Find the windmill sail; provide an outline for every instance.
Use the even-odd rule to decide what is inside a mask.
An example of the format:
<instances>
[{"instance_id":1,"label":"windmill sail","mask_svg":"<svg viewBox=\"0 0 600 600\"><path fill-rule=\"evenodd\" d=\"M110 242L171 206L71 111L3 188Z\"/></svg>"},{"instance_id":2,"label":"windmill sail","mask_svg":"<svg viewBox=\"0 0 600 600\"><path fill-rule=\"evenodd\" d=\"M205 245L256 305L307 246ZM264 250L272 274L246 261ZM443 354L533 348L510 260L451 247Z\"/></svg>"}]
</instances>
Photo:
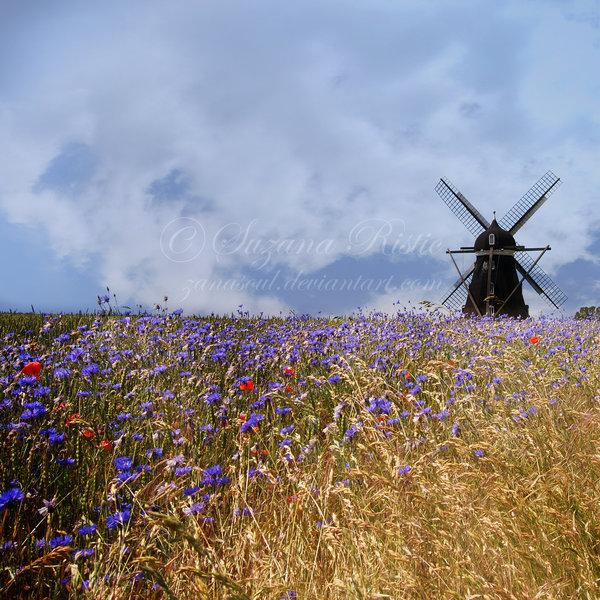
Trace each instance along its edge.
<instances>
[{"instance_id":1,"label":"windmill sail","mask_svg":"<svg viewBox=\"0 0 600 600\"><path fill-rule=\"evenodd\" d=\"M568 298L545 272L537 265L533 266L534 260L525 252L516 252L515 257L517 264L517 269L525 276L525 280L541 295L547 299L555 308L559 308Z\"/></svg>"},{"instance_id":2,"label":"windmill sail","mask_svg":"<svg viewBox=\"0 0 600 600\"><path fill-rule=\"evenodd\" d=\"M486 230L489 224L483 216L477 210L454 186L444 179L441 178L435 189L444 202L465 226L473 235L477 235Z\"/></svg>"},{"instance_id":3,"label":"windmill sail","mask_svg":"<svg viewBox=\"0 0 600 600\"><path fill-rule=\"evenodd\" d=\"M452 290L447 293L441 303L446 306L454 310L461 311L466 303L468 295L467 291L461 281L459 280L454 286ZM463 274L465 285L468 287L471 281L473 269L472 268L466 277Z\"/></svg>"},{"instance_id":4,"label":"windmill sail","mask_svg":"<svg viewBox=\"0 0 600 600\"><path fill-rule=\"evenodd\" d=\"M514 235L525 223L541 206L560 184L560 179L552 171L548 171L543 177L538 180L508 212L499 222L500 226Z\"/></svg>"}]
</instances>

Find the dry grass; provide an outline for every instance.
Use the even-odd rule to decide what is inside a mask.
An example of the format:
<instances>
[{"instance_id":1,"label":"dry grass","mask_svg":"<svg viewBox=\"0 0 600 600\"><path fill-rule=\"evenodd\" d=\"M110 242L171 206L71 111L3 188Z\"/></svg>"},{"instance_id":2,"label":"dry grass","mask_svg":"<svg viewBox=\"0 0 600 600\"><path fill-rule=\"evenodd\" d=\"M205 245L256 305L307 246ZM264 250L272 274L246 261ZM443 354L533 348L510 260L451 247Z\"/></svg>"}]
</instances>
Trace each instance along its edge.
<instances>
[{"instance_id":1,"label":"dry grass","mask_svg":"<svg viewBox=\"0 0 600 600\"><path fill-rule=\"evenodd\" d=\"M182 448L165 449L165 456L145 478L124 487L138 515L121 530L102 533L95 544L96 556L83 565L60 553L30 560L23 575L5 578L4 593L42 595L54 589L47 576L71 571L68 593L93 598L284 598L317 599L540 599L600 598L600 410L598 326L592 322L500 323L413 319L384 320L366 328L352 327L365 344L331 363L327 372L309 365L309 352L295 366L309 383L290 394L272 393L274 402L293 406L292 460L285 459L277 426L262 424L260 431L241 435L236 415L245 409L240 399L221 437L204 450L176 411L151 421L154 431L169 431L178 426L187 441ZM201 468L220 462L233 481L212 496L203 512L187 517L181 510L193 501L181 495L185 485L171 475L164 461L180 451ZM211 375L211 365L204 365L204 375L182 381L176 398L200 410L199 397ZM115 486L110 460L98 465L92 489L86 490L87 503L99 501ZM368 399L384 397L393 403L392 417L407 409L411 414L392 424L368 411ZM304 334L291 333L268 368L273 381L279 368L286 365L290 342ZM235 389L235 376L244 375L234 363L217 374L222 389ZM412 395L404 384L419 375L428 377L419 393ZM385 355L393 364L381 370L371 366L374 355ZM298 451L314 437L314 450L299 462ZM352 439L344 438L344 430L360 421L362 425ZM458 372L471 374L468 385L455 385ZM254 339L274 324L266 322L250 334ZM536 347L527 341L534 330L542 339ZM259 467L265 476L248 478L249 469ZM330 385L325 378L335 372L343 380ZM377 351L379 339L394 340L390 346ZM335 406L345 403L340 420L333 417ZM449 429L455 420L461 432L454 436ZM443 342L425 346L443 332ZM95 406L96 421L107 408ZM448 417L431 418L447 407ZM89 589L78 589L82 579L89 581ZM505 342L509 331L516 332L517 338ZM389 335L389 328L403 335L399 339ZM4 519L4 538L12 530ZM268 379L255 374L259 386ZM310 385L316 379L326 382L322 386ZM133 454L132 446L117 453ZM16 534L28 544L25 531ZM235 513L251 507L250 515ZM194 358L199 366L207 356ZM431 413L418 414L429 405ZM174 481L172 490L163 484Z\"/></svg>"}]
</instances>

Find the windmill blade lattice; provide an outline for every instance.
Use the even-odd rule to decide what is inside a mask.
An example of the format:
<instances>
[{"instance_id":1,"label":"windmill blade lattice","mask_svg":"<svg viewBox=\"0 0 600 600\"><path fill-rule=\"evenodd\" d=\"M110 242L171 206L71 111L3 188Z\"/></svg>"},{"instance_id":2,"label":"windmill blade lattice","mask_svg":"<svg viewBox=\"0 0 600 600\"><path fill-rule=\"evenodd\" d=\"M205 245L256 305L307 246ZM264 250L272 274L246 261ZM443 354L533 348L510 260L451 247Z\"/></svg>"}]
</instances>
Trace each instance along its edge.
<instances>
[{"instance_id":1,"label":"windmill blade lattice","mask_svg":"<svg viewBox=\"0 0 600 600\"><path fill-rule=\"evenodd\" d=\"M542 294L555 308L559 308L567 299L567 297L545 272L537 265L533 266L534 262L532 258L525 252L516 252L514 256L523 275L530 271L526 279L538 293ZM534 286L531 280L536 284Z\"/></svg>"},{"instance_id":2,"label":"windmill blade lattice","mask_svg":"<svg viewBox=\"0 0 600 600\"><path fill-rule=\"evenodd\" d=\"M457 311L461 311L467 300L468 294L463 284L459 282L454 288L445 295L441 303L449 308ZM472 276L472 271L464 280L467 287L469 286Z\"/></svg>"},{"instance_id":3,"label":"windmill blade lattice","mask_svg":"<svg viewBox=\"0 0 600 600\"><path fill-rule=\"evenodd\" d=\"M508 212L499 222L500 226L514 235L525 223L541 206L546 200L557 188L560 184L560 179L552 171L548 171L543 177L539 179Z\"/></svg>"},{"instance_id":4,"label":"windmill blade lattice","mask_svg":"<svg viewBox=\"0 0 600 600\"><path fill-rule=\"evenodd\" d=\"M472 234L476 236L486 230L489 224L479 212L454 186L444 179L440 179L435 189L444 202L465 226Z\"/></svg>"}]
</instances>

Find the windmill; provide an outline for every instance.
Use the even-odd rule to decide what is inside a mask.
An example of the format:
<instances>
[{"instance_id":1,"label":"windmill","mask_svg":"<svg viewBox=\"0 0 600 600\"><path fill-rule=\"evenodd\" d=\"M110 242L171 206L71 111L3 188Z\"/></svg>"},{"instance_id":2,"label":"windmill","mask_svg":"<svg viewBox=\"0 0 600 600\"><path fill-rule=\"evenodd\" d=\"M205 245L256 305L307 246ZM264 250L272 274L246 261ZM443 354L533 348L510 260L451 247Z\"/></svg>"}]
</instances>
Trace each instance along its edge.
<instances>
[{"instance_id":1,"label":"windmill","mask_svg":"<svg viewBox=\"0 0 600 600\"><path fill-rule=\"evenodd\" d=\"M459 273L459 278L450 291L443 297L442 303L450 308L476 314L505 314L524 317L528 316L528 307L523 300L522 282L527 281L533 289L554 307L559 308L568 298L537 264L543 255L551 247L529 248L515 244L514 236L556 189L561 180L549 170L499 221L494 218L491 224L481 214L448 180L441 178L435 189L445 203L471 233L477 237L473 246L447 251ZM476 255L475 263L462 274L452 255L461 253L472 253ZM542 251L535 261L527 252Z\"/></svg>"}]
</instances>

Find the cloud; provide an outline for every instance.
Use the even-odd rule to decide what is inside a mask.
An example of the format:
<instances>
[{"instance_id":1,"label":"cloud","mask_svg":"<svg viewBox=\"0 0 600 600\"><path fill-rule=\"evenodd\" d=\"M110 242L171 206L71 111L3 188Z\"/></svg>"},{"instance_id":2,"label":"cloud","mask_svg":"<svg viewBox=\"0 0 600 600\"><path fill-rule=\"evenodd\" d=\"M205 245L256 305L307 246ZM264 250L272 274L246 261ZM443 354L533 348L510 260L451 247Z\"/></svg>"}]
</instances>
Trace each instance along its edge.
<instances>
[{"instance_id":1,"label":"cloud","mask_svg":"<svg viewBox=\"0 0 600 600\"><path fill-rule=\"evenodd\" d=\"M98 7L66 3L52 12L11 5L0 42L0 72L6 72L6 59L24 66L1 79L0 114L0 209L7 220L45 232L54 254L77 269L93 269L99 284L108 283L124 298L152 304L166 294L181 298L187 310L228 311L242 303L252 310L276 312L295 306L295 297L280 290L238 286L185 295L197 280L243 279L256 269L270 240L331 241L326 251L272 251L267 266L290 274L331 272L350 259L359 276L364 257L377 257L378 244L362 255L347 241L357 226L371 219L394 223L388 239L427 235L440 243L439 261L423 262L424 278L441 269L451 282L453 275L442 248L468 243L471 239L432 191L439 176L448 176L484 213L504 212L550 167L564 179L564 185L525 228L519 242L554 246L543 266L550 274L574 260L591 258L589 248L599 221L588 218L598 200L599 117L594 90L600 82L594 70L597 34L589 19L576 19L560 5L505 3L480 11L476 2L398 4L379 2L360 5L309 2L298 5L262 1L250 4L221 2L163 4L155 2L105 3ZM182 219L194 219L206 243L194 260L173 260L160 244L167 226ZM242 249L230 254L217 245L225 240ZM360 294L345 297L338 306L364 301ZM321 295L311 299L313 313L323 308ZM178 244L198 243L185 237L187 229L177 234ZM408 278L406 262L398 261L398 276ZM239 242L249 227L252 233L246 244Z\"/></svg>"}]
</instances>

